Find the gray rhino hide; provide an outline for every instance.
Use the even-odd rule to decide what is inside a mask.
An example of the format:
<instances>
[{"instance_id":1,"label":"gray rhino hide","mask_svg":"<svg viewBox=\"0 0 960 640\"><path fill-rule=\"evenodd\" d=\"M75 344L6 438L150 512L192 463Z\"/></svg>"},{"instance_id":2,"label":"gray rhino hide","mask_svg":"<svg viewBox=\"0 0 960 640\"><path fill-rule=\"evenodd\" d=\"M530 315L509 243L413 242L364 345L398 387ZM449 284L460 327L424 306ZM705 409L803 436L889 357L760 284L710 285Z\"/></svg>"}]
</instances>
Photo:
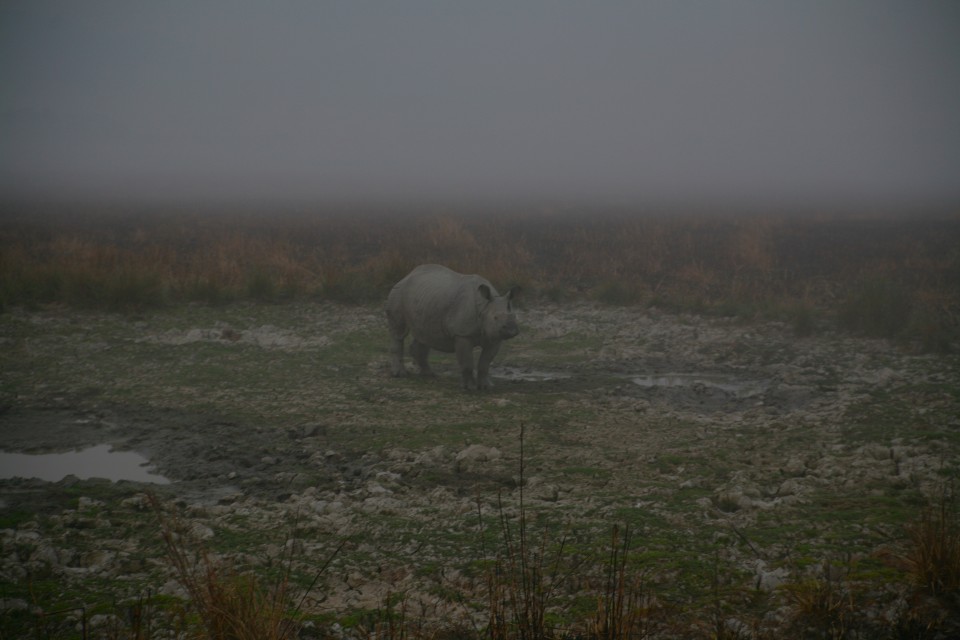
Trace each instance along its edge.
<instances>
[{"instance_id":1,"label":"gray rhino hide","mask_svg":"<svg viewBox=\"0 0 960 640\"><path fill-rule=\"evenodd\" d=\"M387 300L387 315L393 340L391 351L393 356L392 369L395 377L407 374L403 362L403 341L408 334L413 334L409 352L417 363L422 375L433 375L426 358L430 349L456 353L465 388L476 386L481 389L490 388L489 367L503 340L514 337L518 332L511 302L516 288L501 297L488 280L476 275L462 275L440 265L421 265L393 287ZM482 348L475 377L473 370L473 349L476 345Z\"/></svg>"}]
</instances>

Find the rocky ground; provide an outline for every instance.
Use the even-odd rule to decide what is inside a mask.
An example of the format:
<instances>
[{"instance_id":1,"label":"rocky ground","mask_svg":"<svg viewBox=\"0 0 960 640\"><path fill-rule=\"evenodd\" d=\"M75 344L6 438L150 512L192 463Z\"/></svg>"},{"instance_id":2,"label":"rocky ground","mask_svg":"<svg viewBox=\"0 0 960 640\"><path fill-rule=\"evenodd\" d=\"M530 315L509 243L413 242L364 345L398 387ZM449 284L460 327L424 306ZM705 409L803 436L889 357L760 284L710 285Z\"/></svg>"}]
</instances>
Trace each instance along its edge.
<instances>
[{"instance_id":1,"label":"rocky ground","mask_svg":"<svg viewBox=\"0 0 960 640\"><path fill-rule=\"evenodd\" d=\"M10 311L0 316L2 450L43 454L102 444L142 453L171 484L148 484L68 477L55 483L14 477L0 480L0 607L10 629L124 626L121 603L185 595L165 557L156 512L147 504L154 493L193 550L203 548L217 561L273 576L282 569L301 592L334 557L302 604L309 622L302 636L349 635L401 602L409 622L472 629L487 624L488 569L517 533L522 516L545 556L568 568L551 593L557 624L577 628L597 610L596 590L613 529L631 531L629 570L645 577L644 596L654 636L708 636L718 628L748 637L802 628L815 594L836 593L840 623L862 630L907 623L916 608L909 572L909 526L951 489L960 468L960 357L919 353L910 346L837 334L825 327L801 338L786 324L663 314L655 310L537 302L521 311L521 335L504 346L495 364L492 393L460 392L452 355L434 354L436 380L389 376L386 329L379 308L321 304L176 308L135 317L60 310Z\"/></svg>"}]
</instances>

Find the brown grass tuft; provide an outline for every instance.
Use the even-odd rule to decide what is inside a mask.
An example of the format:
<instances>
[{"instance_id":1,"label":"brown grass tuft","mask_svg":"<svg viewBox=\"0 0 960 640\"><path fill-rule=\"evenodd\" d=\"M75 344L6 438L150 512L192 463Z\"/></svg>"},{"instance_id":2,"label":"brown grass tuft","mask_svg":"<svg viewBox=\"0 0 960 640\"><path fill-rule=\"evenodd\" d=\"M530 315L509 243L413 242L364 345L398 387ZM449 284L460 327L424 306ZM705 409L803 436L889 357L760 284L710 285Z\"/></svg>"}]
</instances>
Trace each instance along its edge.
<instances>
[{"instance_id":1,"label":"brown grass tuft","mask_svg":"<svg viewBox=\"0 0 960 640\"><path fill-rule=\"evenodd\" d=\"M149 496L150 503L157 516L168 559L177 580L189 597L189 606L198 618L194 637L210 640L288 640L298 636L300 609L306 596L326 569L333 556L320 568L310 588L296 601L290 580L291 558L284 558L282 563L284 570L275 583L267 586L253 573L240 572L227 561L213 556L197 541L192 538L187 525L174 513L167 511L155 496Z\"/></svg>"},{"instance_id":2,"label":"brown grass tuft","mask_svg":"<svg viewBox=\"0 0 960 640\"><path fill-rule=\"evenodd\" d=\"M918 521L908 528L911 545L907 557L910 574L915 585L929 595L941 598L956 605L960 605L960 525L956 505L956 498L945 491L936 505L925 509Z\"/></svg>"}]
</instances>

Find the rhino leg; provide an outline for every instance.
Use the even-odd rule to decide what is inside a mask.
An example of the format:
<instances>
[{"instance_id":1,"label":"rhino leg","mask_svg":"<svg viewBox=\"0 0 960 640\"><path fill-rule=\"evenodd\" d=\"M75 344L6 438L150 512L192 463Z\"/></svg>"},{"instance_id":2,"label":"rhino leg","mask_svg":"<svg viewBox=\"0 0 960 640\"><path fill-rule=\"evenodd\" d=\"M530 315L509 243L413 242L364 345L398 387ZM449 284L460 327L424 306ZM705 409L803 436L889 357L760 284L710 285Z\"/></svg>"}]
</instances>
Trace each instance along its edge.
<instances>
[{"instance_id":1,"label":"rhino leg","mask_svg":"<svg viewBox=\"0 0 960 640\"><path fill-rule=\"evenodd\" d=\"M402 377L407 375L407 371L403 363L404 338L399 338L393 337L391 344L391 372L394 377Z\"/></svg>"},{"instance_id":2,"label":"rhino leg","mask_svg":"<svg viewBox=\"0 0 960 640\"><path fill-rule=\"evenodd\" d=\"M489 376L489 369L492 361L499 350L501 342L498 342L493 344L485 346L482 350L478 361L477 370L477 381L478 389L483 390L489 389L493 386Z\"/></svg>"},{"instance_id":3,"label":"rhino leg","mask_svg":"<svg viewBox=\"0 0 960 640\"><path fill-rule=\"evenodd\" d=\"M410 348L410 353L418 367L420 375L431 377L435 375L429 366L428 359L430 348L425 344L415 338L411 340Z\"/></svg>"},{"instance_id":4,"label":"rhino leg","mask_svg":"<svg viewBox=\"0 0 960 640\"><path fill-rule=\"evenodd\" d=\"M391 369L393 377L401 377L408 374L403 362L404 350L404 341L407 334L405 323L402 318L388 310L387 314L391 337Z\"/></svg>"},{"instance_id":5,"label":"rhino leg","mask_svg":"<svg viewBox=\"0 0 960 640\"><path fill-rule=\"evenodd\" d=\"M471 340L457 337L455 341L455 351L458 364L461 372L463 388L466 390L476 387L476 380L474 376L473 363L473 344Z\"/></svg>"}]
</instances>

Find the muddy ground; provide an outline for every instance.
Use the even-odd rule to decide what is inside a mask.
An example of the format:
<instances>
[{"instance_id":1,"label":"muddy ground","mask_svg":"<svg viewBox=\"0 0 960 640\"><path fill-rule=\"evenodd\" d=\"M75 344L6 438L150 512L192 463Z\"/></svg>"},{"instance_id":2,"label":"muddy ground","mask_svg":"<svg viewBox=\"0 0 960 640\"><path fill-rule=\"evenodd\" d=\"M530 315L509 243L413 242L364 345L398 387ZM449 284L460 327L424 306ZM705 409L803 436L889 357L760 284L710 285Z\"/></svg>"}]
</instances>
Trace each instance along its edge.
<instances>
[{"instance_id":1,"label":"muddy ground","mask_svg":"<svg viewBox=\"0 0 960 640\"><path fill-rule=\"evenodd\" d=\"M486 567L505 552L503 521L516 532L522 506L531 531L571 569L553 594L557 625L578 628L597 608L595 588L613 526L632 531L630 567L644 577L653 628L664 637L707 635L717 627L757 636L803 625L802 590L831 585L852 604L847 624L894 625L912 615L908 527L945 493L960 470L960 357L919 353L912 345L852 337L823 326L804 338L782 323L667 314L648 309L528 302L520 315L521 335L504 346L494 365L492 393L462 393L451 355L433 354L437 379L390 377L385 323L378 307L323 304L190 306L131 316L62 310L11 310L0 316L2 450L40 454L105 444L142 453L171 484L155 485L69 477L56 483L11 477L0 481L0 600L9 625L76 626L78 616L99 615L98 625L125 624L111 605L148 594L184 595L163 555L156 515L145 502L154 492L204 549L246 571L289 567L294 585L304 590L337 547L343 546L305 601L306 638L372 626L389 603L403 602L408 620L473 629L486 624Z\"/></svg>"}]
</instances>

